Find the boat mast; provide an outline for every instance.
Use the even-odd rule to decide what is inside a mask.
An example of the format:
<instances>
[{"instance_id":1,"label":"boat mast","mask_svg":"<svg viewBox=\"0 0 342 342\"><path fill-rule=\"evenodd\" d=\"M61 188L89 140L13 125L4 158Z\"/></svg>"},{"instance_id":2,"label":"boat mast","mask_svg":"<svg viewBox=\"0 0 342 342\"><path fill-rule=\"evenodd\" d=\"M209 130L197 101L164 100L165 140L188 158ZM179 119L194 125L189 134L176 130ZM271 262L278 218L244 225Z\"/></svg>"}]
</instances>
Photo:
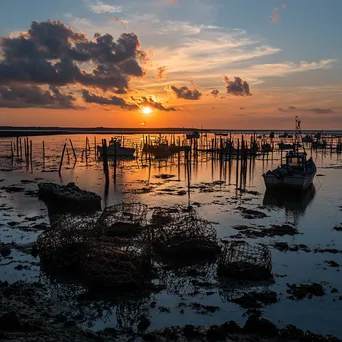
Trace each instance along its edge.
<instances>
[{"instance_id":1,"label":"boat mast","mask_svg":"<svg viewBox=\"0 0 342 342\"><path fill-rule=\"evenodd\" d=\"M295 138L295 152L298 152L299 145L302 140L301 123L298 116L296 116L295 119L296 123ZM305 151L306 153L304 143L303 145L304 153Z\"/></svg>"}]
</instances>

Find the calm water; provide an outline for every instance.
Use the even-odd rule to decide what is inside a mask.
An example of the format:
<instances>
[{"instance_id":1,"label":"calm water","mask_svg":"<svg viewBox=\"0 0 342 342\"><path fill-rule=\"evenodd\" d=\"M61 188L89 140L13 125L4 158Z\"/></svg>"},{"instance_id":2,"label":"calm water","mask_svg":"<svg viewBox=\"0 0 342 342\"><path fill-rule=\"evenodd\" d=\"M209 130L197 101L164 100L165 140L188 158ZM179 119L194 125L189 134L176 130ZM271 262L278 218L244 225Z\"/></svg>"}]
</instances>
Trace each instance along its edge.
<instances>
[{"instance_id":1,"label":"calm water","mask_svg":"<svg viewBox=\"0 0 342 342\"><path fill-rule=\"evenodd\" d=\"M240 233L232 227L237 225L264 226L291 224L297 228L300 234L292 236L256 238L245 238L253 244L266 243L271 247L275 283L244 286L219 283L212 265L194 267L202 271L203 286L196 284L191 277L170 271L164 272L161 282L168 285L166 290L141 298L117 298L112 301L91 302L84 307L78 304L74 297L83 290L76 285L56 283L40 271L39 258L34 258L16 248L12 249L11 259L2 259L0 265L0 279L12 281L20 280L39 281L49 284L50 294L59 299L61 310L68 312L82 324L97 329L121 326L135 326L141 313L145 313L152 321L151 329L171 325L200 324L218 324L232 319L242 324L246 321L245 310L228 299L253 290L271 290L277 292L280 302L262 309L263 315L279 326L290 324L319 333L329 333L342 337L342 327L340 323L342 308L339 298L342 294L340 267L334 268L324 262L332 260L342 265L342 254L294 252L282 252L272 247L276 241L294 244L304 244L311 248L334 248L342 251L342 233L332 229L342 223L342 197L341 190L342 164L340 155L320 152L312 154L318 168L314 191L301 200L293 198L283 201L265 196L262 173L278 165L280 161L280 155L275 153L267 158L258 157L254 162L248 162L245 182L236 177L236 162L222 164L217 160L212 160L210 155L199 155L198 160L191 163L191 189L189 197L187 176L183 155L179 165L177 157L151 162L143 156L130 161L119 161L115 184L113 180L113 166L110 162L110 184L106 190L102 164L96 160L93 148L94 136L88 135L92 149L86 164L85 157L81 158L86 138L82 135L71 136L79 160L75 166L70 148L70 164L66 155L61 178L57 171L63 146L70 138L65 136L33 137L33 170L25 165L13 171L4 171L10 167L10 160L1 157L0 187L16 185L24 188L25 192L11 193L1 190L0 205L1 242L23 244L35 241L41 231L29 228L41 223L50 224L47 208L31 191L37 191L37 181L48 180L65 183L72 181L82 188L96 192L102 196L104 206L130 200L141 201L150 207L192 203L202 218L212 222L221 240ZM326 292L325 296L295 301L288 299L286 283L296 283L317 282L322 284ZM203 315L186 306L183 314L178 304L191 302L219 306L220 310L208 315ZM267 214L266 218L245 219L239 207L256 210ZM2 139L0 143L1 156L9 156L11 139ZM125 137L126 145L140 145L142 138L140 134ZM46 147L45 170L42 161L42 143L43 139ZM172 174L173 178L166 180L155 177L161 174ZM111 137L96 135L97 142ZM169 308L168 312L160 312L160 307ZM236 191L241 186L248 192ZM337 288L339 292L331 293L331 288ZM17 269L17 265L23 265L24 269Z\"/></svg>"}]
</instances>

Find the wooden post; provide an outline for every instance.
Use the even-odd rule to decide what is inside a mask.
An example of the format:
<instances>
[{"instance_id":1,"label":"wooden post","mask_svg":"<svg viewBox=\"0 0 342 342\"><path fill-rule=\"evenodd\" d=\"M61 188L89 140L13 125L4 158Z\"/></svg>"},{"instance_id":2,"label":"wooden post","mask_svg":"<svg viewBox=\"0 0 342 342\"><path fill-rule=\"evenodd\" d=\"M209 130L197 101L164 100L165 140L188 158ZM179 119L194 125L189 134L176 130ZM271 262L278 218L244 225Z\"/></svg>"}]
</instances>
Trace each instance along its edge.
<instances>
[{"instance_id":1,"label":"wooden post","mask_svg":"<svg viewBox=\"0 0 342 342\"><path fill-rule=\"evenodd\" d=\"M97 149L96 136L94 136L94 149L95 159L97 155Z\"/></svg>"},{"instance_id":2,"label":"wooden post","mask_svg":"<svg viewBox=\"0 0 342 342\"><path fill-rule=\"evenodd\" d=\"M30 150L29 148L30 154L30 156L31 164L33 160L32 155L33 154L32 149L33 151L32 144L32 140L30 140Z\"/></svg>"},{"instance_id":3,"label":"wooden post","mask_svg":"<svg viewBox=\"0 0 342 342\"><path fill-rule=\"evenodd\" d=\"M104 139L102 140L103 152L103 169L105 174L106 180L107 183L109 180L108 166L107 151L107 144L106 139Z\"/></svg>"},{"instance_id":4,"label":"wooden post","mask_svg":"<svg viewBox=\"0 0 342 342\"><path fill-rule=\"evenodd\" d=\"M24 152L26 163L29 163L28 156L29 154L27 150L26 139L24 141Z\"/></svg>"},{"instance_id":5,"label":"wooden post","mask_svg":"<svg viewBox=\"0 0 342 342\"><path fill-rule=\"evenodd\" d=\"M117 162L117 142L115 139L114 146L114 183L116 183L116 178Z\"/></svg>"},{"instance_id":6,"label":"wooden post","mask_svg":"<svg viewBox=\"0 0 342 342\"><path fill-rule=\"evenodd\" d=\"M75 164L77 162L77 158L75 150L73 146L72 140L70 139L69 139L72 149L75 160Z\"/></svg>"},{"instance_id":7,"label":"wooden post","mask_svg":"<svg viewBox=\"0 0 342 342\"><path fill-rule=\"evenodd\" d=\"M22 162L22 141L20 137L19 141L20 149L20 159Z\"/></svg>"},{"instance_id":8,"label":"wooden post","mask_svg":"<svg viewBox=\"0 0 342 342\"><path fill-rule=\"evenodd\" d=\"M14 157L13 142L11 140L11 157L12 161Z\"/></svg>"},{"instance_id":9,"label":"wooden post","mask_svg":"<svg viewBox=\"0 0 342 342\"><path fill-rule=\"evenodd\" d=\"M32 140L30 140L30 146L29 153L30 153L29 157L31 165L31 172L33 172L33 156L32 156L33 154L32 149L33 151Z\"/></svg>"},{"instance_id":10,"label":"wooden post","mask_svg":"<svg viewBox=\"0 0 342 342\"><path fill-rule=\"evenodd\" d=\"M63 162L64 156L65 151L66 147L67 144L65 142L63 149L60 162L59 169L59 174L61 174L61 170Z\"/></svg>"},{"instance_id":11,"label":"wooden post","mask_svg":"<svg viewBox=\"0 0 342 342\"><path fill-rule=\"evenodd\" d=\"M86 165L88 165L88 137L86 137L86 142L85 151Z\"/></svg>"},{"instance_id":12,"label":"wooden post","mask_svg":"<svg viewBox=\"0 0 342 342\"><path fill-rule=\"evenodd\" d=\"M67 163L69 166L70 163L70 159L69 150L70 149L66 148L67 158Z\"/></svg>"},{"instance_id":13,"label":"wooden post","mask_svg":"<svg viewBox=\"0 0 342 342\"><path fill-rule=\"evenodd\" d=\"M17 135L16 140L16 150L17 160L19 160L19 138Z\"/></svg>"},{"instance_id":14,"label":"wooden post","mask_svg":"<svg viewBox=\"0 0 342 342\"><path fill-rule=\"evenodd\" d=\"M45 143L43 140L42 144L43 154L43 168L45 168Z\"/></svg>"}]
</instances>

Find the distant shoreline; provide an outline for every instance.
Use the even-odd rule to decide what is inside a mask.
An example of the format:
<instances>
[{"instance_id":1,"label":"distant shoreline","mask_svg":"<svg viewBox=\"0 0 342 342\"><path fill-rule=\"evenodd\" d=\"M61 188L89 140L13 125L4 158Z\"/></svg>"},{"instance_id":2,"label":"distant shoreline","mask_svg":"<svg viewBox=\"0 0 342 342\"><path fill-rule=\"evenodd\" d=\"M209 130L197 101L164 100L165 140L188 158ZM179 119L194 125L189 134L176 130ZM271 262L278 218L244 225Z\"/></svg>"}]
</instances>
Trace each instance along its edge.
<instances>
[{"instance_id":1,"label":"distant shoreline","mask_svg":"<svg viewBox=\"0 0 342 342\"><path fill-rule=\"evenodd\" d=\"M277 133L280 132L284 132L284 130L275 129L273 130L256 130L234 129L213 129L185 128L116 128L96 127L88 128L66 127L24 127L4 126L0 126L0 137L38 136L53 135L76 134L150 134L156 134L160 133L175 134L183 134L197 130L206 133L230 133L228 132L237 133L268 133L272 131ZM324 130L324 134L342 134L342 130ZM313 133L319 130L303 130L302 133ZM287 130L287 132L295 132L292 130Z\"/></svg>"}]
</instances>

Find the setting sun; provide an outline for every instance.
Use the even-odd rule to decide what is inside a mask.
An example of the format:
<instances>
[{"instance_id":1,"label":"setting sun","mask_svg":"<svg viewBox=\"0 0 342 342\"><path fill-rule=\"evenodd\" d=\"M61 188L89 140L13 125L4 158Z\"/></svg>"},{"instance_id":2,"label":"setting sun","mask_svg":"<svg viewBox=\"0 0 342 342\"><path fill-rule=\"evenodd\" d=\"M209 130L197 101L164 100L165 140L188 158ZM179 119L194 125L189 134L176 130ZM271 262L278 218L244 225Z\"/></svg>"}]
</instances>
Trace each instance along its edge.
<instances>
[{"instance_id":1,"label":"setting sun","mask_svg":"<svg viewBox=\"0 0 342 342\"><path fill-rule=\"evenodd\" d=\"M141 109L143 114L148 115L151 113L152 113L152 109L149 107L142 107Z\"/></svg>"}]
</instances>

